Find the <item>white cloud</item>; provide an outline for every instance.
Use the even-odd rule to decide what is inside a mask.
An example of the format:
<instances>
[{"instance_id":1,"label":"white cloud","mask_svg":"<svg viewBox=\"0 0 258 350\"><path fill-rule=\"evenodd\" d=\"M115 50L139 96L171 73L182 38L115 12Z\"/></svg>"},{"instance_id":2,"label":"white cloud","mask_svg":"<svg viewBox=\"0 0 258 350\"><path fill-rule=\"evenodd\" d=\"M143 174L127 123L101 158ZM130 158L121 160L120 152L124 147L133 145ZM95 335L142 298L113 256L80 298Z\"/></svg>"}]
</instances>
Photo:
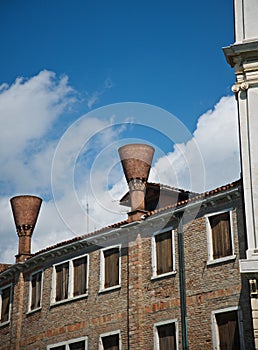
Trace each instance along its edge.
<instances>
[{"instance_id":1,"label":"white cloud","mask_svg":"<svg viewBox=\"0 0 258 350\"><path fill-rule=\"evenodd\" d=\"M193 136L186 144L181 144L175 145L174 151L156 161L149 180L155 181L159 181L166 184L195 191L204 191L238 179L240 175L239 148L238 137L238 129L236 103L233 96L231 97L223 97L215 106L213 110L210 110L201 116L198 121L196 130L194 131ZM198 174L202 175L203 169L205 174L204 181L199 181ZM200 163L200 157L204 160Z\"/></svg>"},{"instance_id":2,"label":"white cloud","mask_svg":"<svg viewBox=\"0 0 258 350\"><path fill-rule=\"evenodd\" d=\"M119 207L118 201L128 188L121 172L121 167L117 166L119 159L117 152L120 136L125 132L124 125L114 126L113 114L102 119L98 116L98 112L90 116L84 115L67 130L60 140L48 136L62 116L65 108L70 107L75 101L73 89L68 85L67 77L57 78L53 72L44 71L27 80L18 78L12 86L0 85L0 116L3 134L0 140L1 191L0 204L1 219L0 236L0 262L12 262L17 251L18 242L10 207L9 198L17 193L28 192L45 197L33 238L32 248L34 252L58 242L86 232L88 225L91 230L125 219L126 208ZM185 144L176 145L174 151L159 159L154 166L151 180L184 188L190 186L192 173L198 174L200 162L196 162L198 151L204 161L207 181L206 187L210 188L235 179L239 176L237 125L234 97L225 97L220 100L213 110L206 113L200 117L192 139ZM104 85L103 90L113 86L109 79ZM89 206L89 219L87 219L86 202ZM54 198L50 197L53 189ZM196 146L198 142L200 153Z\"/></svg>"},{"instance_id":3,"label":"white cloud","mask_svg":"<svg viewBox=\"0 0 258 350\"><path fill-rule=\"evenodd\" d=\"M46 177L39 173L39 157L43 161L49 162L53 149L47 145L48 135L48 131L67 106L71 105L75 100L72 88L68 84L68 80L66 76L57 78L53 72L43 71L37 75L27 80L19 78L10 86L3 84L6 87L0 91L0 121L2 128L0 143L0 158L1 178L5 191L7 187L22 191L30 189L35 190L38 188L37 183ZM42 165L41 170L45 170Z\"/></svg>"},{"instance_id":4,"label":"white cloud","mask_svg":"<svg viewBox=\"0 0 258 350\"><path fill-rule=\"evenodd\" d=\"M98 90L95 91L89 94L88 93L87 102L87 107L91 110L95 104L99 101L100 98L105 92L113 87L113 83L111 79L109 78L107 78L104 82L103 87Z\"/></svg>"}]
</instances>

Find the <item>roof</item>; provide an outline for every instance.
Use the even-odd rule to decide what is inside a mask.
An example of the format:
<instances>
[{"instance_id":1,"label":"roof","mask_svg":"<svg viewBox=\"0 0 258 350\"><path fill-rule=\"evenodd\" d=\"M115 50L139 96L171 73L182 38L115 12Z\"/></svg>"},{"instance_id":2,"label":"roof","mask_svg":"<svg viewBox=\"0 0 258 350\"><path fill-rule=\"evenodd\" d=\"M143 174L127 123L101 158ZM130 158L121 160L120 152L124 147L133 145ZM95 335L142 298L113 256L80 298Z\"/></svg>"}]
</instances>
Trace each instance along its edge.
<instances>
[{"instance_id":1,"label":"roof","mask_svg":"<svg viewBox=\"0 0 258 350\"><path fill-rule=\"evenodd\" d=\"M165 207L147 212L144 216L146 220L147 219L152 216L158 214L162 213L170 209L181 208L183 209L187 204L196 202L198 201L207 199L215 195L219 194L223 194L223 192L226 192L231 189L237 188L241 183L241 179L226 185L221 186L217 188L200 194L192 193L193 196L187 199L178 202L174 204L165 206ZM54 245L45 248L33 254L28 260L43 253L52 251L52 250L67 246L75 242L85 240L86 238L93 237L98 234L107 232L112 229L120 228L129 223L128 220L124 220L107 226L93 232L74 237L74 238L60 242ZM0 264L0 273L8 269L12 265L8 264ZM154 184L155 186L158 185L164 187L164 188L175 189L175 188L163 185L158 184ZM185 191L177 189L175 190L181 191Z\"/></svg>"}]
</instances>

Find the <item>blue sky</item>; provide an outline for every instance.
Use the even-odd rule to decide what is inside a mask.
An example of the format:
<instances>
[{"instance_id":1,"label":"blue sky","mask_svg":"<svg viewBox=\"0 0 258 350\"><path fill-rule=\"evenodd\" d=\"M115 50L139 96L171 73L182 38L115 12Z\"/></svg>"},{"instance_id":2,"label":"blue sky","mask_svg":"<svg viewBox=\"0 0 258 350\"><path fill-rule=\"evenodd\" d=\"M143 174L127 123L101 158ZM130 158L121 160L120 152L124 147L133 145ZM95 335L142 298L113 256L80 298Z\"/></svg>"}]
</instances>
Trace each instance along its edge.
<instances>
[{"instance_id":1,"label":"blue sky","mask_svg":"<svg viewBox=\"0 0 258 350\"><path fill-rule=\"evenodd\" d=\"M32 0L9 0L0 2L1 57L0 74L0 116L2 135L0 142L0 205L3 225L0 231L0 261L12 261L16 250L17 241L9 201L12 196L27 193L41 196L44 201L33 242L33 251L80 233L85 233L87 224L92 230L126 218L125 208L118 208L117 201L127 189L118 159L117 148L128 142L146 142L153 145L156 150L150 180L196 191L203 191L234 180L239 177L239 161L236 110L231 88L234 81L234 72L226 62L221 48L234 43L233 0L219 0L215 2L199 1L142 1ZM86 202L90 203L89 218L85 219Z\"/></svg>"},{"instance_id":2,"label":"blue sky","mask_svg":"<svg viewBox=\"0 0 258 350\"><path fill-rule=\"evenodd\" d=\"M197 118L204 112L213 107L222 95L229 94L234 77L232 69L227 65L221 48L233 42L233 0L205 1L134 1L124 1L51 0L1 1L0 7L1 51L1 61L0 74L2 82L12 83L17 76L30 77L45 69L53 71L58 75L67 74L71 85L84 97L96 91L105 90L94 107L120 102L136 101L152 104L165 109L178 116L190 130L194 130ZM83 103L78 110L79 114L88 110ZM78 116L74 112L71 118Z\"/></svg>"}]
</instances>

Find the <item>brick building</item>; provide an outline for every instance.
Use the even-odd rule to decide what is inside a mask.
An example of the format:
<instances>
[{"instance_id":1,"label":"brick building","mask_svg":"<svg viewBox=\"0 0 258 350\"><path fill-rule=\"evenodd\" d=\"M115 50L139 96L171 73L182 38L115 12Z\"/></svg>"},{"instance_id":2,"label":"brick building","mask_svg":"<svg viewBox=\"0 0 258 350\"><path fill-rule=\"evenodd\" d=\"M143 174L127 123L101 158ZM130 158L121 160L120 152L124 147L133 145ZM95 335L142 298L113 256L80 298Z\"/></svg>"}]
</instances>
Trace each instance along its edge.
<instances>
[{"instance_id":1,"label":"brick building","mask_svg":"<svg viewBox=\"0 0 258 350\"><path fill-rule=\"evenodd\" d=\"M236 82L232 89L236 96L239 116L242 174L241 180L201 194L193 193L158 184L151 184L147 182L154 149L146 145L130 145L118 149L130 191L121 200L121 204L131 207L127 220L86 235L66 241L32 254L30 248L31 239L41 202L41 198L30 196L15 196L11 201L19 242L18 254L14 265L0 264L0 350L14 349L31 350L95 350L147 349L164 350L207 350L249 350L258 349L258 291L257 287L258 271L258 198L255 191L258 184L257 134L258 86L258 28L257 24L258 0L234 0L236 43L223 49L228 62L235 70Z\"/></svg>"},{"instance_id":2,"label":"brick building","mask_svg":"<svg viewBox=\"0 0 258 350\"><path fill-rule=\"evenodd\" d=\"M30 350L41 349L54 350L133 349L223 349L223 343L226 349L254 349L254 341L250 300L249 281L253 276L240 274L239 261L246 255L246 239L242 203L242 190L240 181L200 194L192 193L159 184L149 184L147 180L153 153L152 147L145 145L129 145L121 147L119 152L130 191L122 198L121 204L132 207L127 220L92 233L63 242L33 254L30 251L30 242L41 202L38 197L26 196L14 197L11 201L19 239L18 254L14 265L1 266L0 281L1 299L0 350L19 349Z\"/></svg>"}]
</instances>

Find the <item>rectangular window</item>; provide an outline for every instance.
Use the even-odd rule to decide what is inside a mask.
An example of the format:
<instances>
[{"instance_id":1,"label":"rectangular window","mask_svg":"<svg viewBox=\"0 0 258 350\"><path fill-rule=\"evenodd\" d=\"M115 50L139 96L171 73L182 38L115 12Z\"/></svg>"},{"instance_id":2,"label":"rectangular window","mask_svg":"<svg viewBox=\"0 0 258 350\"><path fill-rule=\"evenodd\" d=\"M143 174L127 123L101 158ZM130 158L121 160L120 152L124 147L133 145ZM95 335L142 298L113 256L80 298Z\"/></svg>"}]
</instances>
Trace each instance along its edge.
<instances>
[{"instance_id":1,"label":"rectangular window","mask_svg":"<svg viewBox=\"0 0 258 350\"><path fill-rule=\"evenodd\" d=\"M53 286L52 303L58 302L77 297L87 294L88 272L88 255L82 257L76 258L54 266L53 275Z\"/></svg>"},{"instance_id":2,"label":"rectangular window","mask_svg":"<svg viewBox=\"0 0 258 350\"><path fill-rule=\"evenodd\" d=\"M242 338L240 334L239 313L239 309L230 310L223 312L213 312L215 323L215 337L214 341L215 343L215 347L224 350L242 350L242 342L243 336Z\"/></svg>"},{"instance_id":3,"label":"rectangular window","mask_svg":"<svg viewBox=\"0 0 258 350\"><path fill-rule=\"evenodd\" d=\"M9 322L10 318L10 314L11 298L11 293L12 289L10 284L9 286L4 287L1 289L0 290L0 316L1 316L0 320L0 324L7 323L5 322Z\"/></svg>"},{"instance_id":4,"label":"rectangular window","mask_svg":"<svg viewBox=\"0 0 258 350\"><path fill-rule=\"evenodd\" d=\"M170 273L175 270L174 261L174 234L173 230L169 230L164 232L153 235L153 276L158 276Z\"/></svg>"},{"instance_id":5,"label":"rectangular window","mask_svg":"<svg viewBox=\"0 0 258 350\"><path fill-rule=\"evenodd\" d=\"M56 273L56 296L55 300L58 301L63 300L68 298L68 292L69 272L69 262L66 262L66 263L58 265L55 267Z\"/></svg>"},{"instance_id":6,"label":"rectangular window","mask_svg":"<svg viewBox=\"0 0 258 350\"><path fill-rule=\"evenodd\" d=\"M78 339L60 343L53 345L47 346L47 350L87 350L87 337L83 337L83 338Z\"/></svg>"},{"instance_id":7,"label":"rectangular window","mask_svg":"<svg viewBox=\"0 0 258 350\"><path fill-rule=\"evenodd\" d=\"M39 271L31 275L30 284L30 298L29 311L31 311L37 309L41 307L42 289L42 278L43 274L42 271Z\"/></svg>"},{"instance_id":8,"label":"rectangular window","mask_svg":"<svg viewBox=\"0 0 258 350\"><path fill-rule=\"evenodd\" d=\"M155 332L154 347L155 350L168 350L166 349L173 350L177 350L177 332L176 321L167 321L163 323L162 322L155 324L154 331Z\"/></svg>"},{"instance_id":9,"label":"rectangular window","mask_svg":"<svg viewBox=\"0 0 258 350\"><path fill-rule=\"evenodd\" d=\"M210 244L209 245L209 260L213 260L226 258L234 255L233 242L233 236L231 220L231 212L227 211L213 215L207 216L208 222L208 231Z\"/></svg>"},{"instance_id":10,"label":"rectangular window","mask_svg":"<svg viewBox=\"0 0 258 350\"><path fill-rule=\"evenodd\" d=\"M100 336L100 350L119 350L121 349L120 340L120 334L119 332L117 333L112 333Z\"/></svg>"},{"instance_id":11,"label":"rectangular window","mask_svg":"<svg viewBox=\"0 0 258 350\"><path fill-rule=\"evenodd\" d=\"M107 249L103 249L101 252L101 274L100 272L101 280L101 289L104 289L116 287L120 285L120 248L121 247L117 246L116 247L112 247Z\"/></svg>"}]
</instances>

